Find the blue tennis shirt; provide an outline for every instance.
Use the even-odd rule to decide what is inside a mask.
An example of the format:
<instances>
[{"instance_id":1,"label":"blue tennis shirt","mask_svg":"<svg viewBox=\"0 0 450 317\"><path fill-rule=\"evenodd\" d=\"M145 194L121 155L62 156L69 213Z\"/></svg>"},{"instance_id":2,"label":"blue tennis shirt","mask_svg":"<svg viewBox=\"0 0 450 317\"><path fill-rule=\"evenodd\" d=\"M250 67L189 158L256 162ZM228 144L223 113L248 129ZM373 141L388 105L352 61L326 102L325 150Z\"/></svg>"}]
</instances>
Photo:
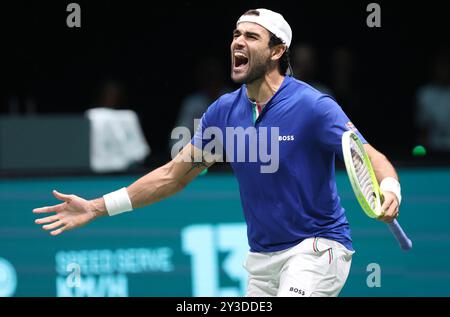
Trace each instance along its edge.
<instances>
[{"instance_id":1,"label":"blue tennis shirt","mask_svg":"<svg viewBox=\"0 0 450 317\"><path fill-rule=\"evenodd\" d=\"M205 149L210 142L217 140L221 146L210 151L216 153L220 149L231 165L239 183L241 201L247 225L247 234L250 247L252 252L271 252L283 250L293 246L310 237L322 237L334 240L353 250L349 225L339 198L335 181L335 155L342 159L341 136L347 129L356 131L363 143L367 143L332 97L323 94L309 85L286 75L282 84L255 121L252 102L248 99L245 85L233 92L222 96L213 103L203 115L199 127L191 141L196 147ZM233 132L236 128L249 132L243 136ZM211 129L216 133L209 133Z\"/></svg>"}]
</instances>

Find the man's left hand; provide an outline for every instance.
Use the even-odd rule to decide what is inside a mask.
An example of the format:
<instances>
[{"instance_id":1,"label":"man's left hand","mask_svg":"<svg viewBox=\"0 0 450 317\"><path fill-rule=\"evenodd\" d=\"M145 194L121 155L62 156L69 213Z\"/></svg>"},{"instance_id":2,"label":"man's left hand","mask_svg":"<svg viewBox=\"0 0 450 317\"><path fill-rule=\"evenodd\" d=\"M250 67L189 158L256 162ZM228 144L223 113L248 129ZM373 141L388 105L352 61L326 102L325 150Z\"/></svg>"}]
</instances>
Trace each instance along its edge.
<instances>
[{"instance_id":1,"label":"man's left hand","mask_svg":"<svg viewBox=\"0 0 450 317\"><path fill-rule=\"evenodd\" d=\"M386 223L390 223L399 216L399 204L398 200L396 196L393 192L387 191L383 191L382 193L384 197L384 201L381 207L381 216L378 217L378 220L382 221Z\"/></svg>"}]
</instances>

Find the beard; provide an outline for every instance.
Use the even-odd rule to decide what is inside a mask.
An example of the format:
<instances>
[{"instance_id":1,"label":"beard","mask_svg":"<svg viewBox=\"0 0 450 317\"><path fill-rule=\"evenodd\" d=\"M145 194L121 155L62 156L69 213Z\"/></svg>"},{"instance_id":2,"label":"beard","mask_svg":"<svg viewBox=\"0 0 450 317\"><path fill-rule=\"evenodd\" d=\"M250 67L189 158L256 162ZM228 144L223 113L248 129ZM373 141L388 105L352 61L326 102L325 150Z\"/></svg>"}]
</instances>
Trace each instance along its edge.
<instances>
[{"instance_id":1,"label":"beard","mask_svg":"<svg viewBox=\"0 0 450 317\"><path fill-rule=\"evenodd\" d=\"M233 71L231 77L233 81L234 82L238 84L250 84L262 78L263 78L267 71L268 67L268 61L269 60L265 61L261 59L257 59L253 65L249 65L249 68L246 75L242 77L237 78L233 78Z\"/></svg>"}]
</instances>

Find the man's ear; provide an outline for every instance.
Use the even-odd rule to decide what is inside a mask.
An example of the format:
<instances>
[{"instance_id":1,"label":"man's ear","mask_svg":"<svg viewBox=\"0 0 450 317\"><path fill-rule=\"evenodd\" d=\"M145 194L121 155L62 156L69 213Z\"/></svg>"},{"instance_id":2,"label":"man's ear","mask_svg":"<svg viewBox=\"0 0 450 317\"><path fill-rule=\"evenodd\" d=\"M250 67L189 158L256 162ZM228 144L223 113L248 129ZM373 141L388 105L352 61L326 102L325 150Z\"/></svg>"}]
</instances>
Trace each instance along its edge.
<instances>
[{"instance_id":1,"label":"man's ear","mask_svg":"<svg viewBox=\"0 0 450 317\"><path fill-rule=\"evenodd\" d=\"M276 61L279 60L284 53L287 49L287 46L283 44L278 44L280 45L277 45L272 48L271 59L272 61Z\"/></svg>"}]
</instances>

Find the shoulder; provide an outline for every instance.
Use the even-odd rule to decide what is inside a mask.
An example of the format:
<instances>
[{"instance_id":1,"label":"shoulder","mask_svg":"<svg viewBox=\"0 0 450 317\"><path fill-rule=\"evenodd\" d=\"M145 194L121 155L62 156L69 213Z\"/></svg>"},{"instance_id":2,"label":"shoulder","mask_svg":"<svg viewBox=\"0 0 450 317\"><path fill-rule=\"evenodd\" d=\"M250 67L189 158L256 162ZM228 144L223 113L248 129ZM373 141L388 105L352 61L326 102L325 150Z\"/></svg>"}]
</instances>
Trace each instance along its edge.
<instances>
[{"instance_id":1,"label":"shoulder","mask_svg":"<svg viewBox=\"0 0 450 317\"><path fill-rule=\"evenodd\" d=\"M240 87L240 88L233 91L229 93L226 93L221 96L217 99L217 103L223 105L227 105L232 104L239 98L240 98L243 88L244 87Z\"/></svg>"},{"instance_id":2,"label":"shoulder","mask_svg":"<svg viewBox=\"0 0 450 317\"><path fill-rule=\"evenodd\" d=\"M242 91L242 87L232 92L224 94L217 99L212 103L208 109L209 112L218 112L222 113L227 111L228 110L240 99Z\"/></svg>"},{"instance_id":3,"label":"shoulder","mask_svg":"<svg viewBox=\"0 0 450 317\"><path fill-rule=\"evenodd\" d=\"M227 114L233 106L240 98L242 91L242 87L232 92L228 93L221 96L212 103L205 112L204 116L208 121L214 120L218 120L226 116Z\"/></svg>"},{"instance_id":4,"label":"shoulder","mask_svg":"<svg viewBox=\"0 0 450 317\"><path fill-rule=\"evenodd\" d=\"M334 107L338 107L336 100L332 96L327 94L320 91L303 81L291 77L289 84L287 86L287 94L292 98L294 102L300 103L303 109L308 108L312 111L319 112L325 108Z\"/></svg>"}]
</instances>

